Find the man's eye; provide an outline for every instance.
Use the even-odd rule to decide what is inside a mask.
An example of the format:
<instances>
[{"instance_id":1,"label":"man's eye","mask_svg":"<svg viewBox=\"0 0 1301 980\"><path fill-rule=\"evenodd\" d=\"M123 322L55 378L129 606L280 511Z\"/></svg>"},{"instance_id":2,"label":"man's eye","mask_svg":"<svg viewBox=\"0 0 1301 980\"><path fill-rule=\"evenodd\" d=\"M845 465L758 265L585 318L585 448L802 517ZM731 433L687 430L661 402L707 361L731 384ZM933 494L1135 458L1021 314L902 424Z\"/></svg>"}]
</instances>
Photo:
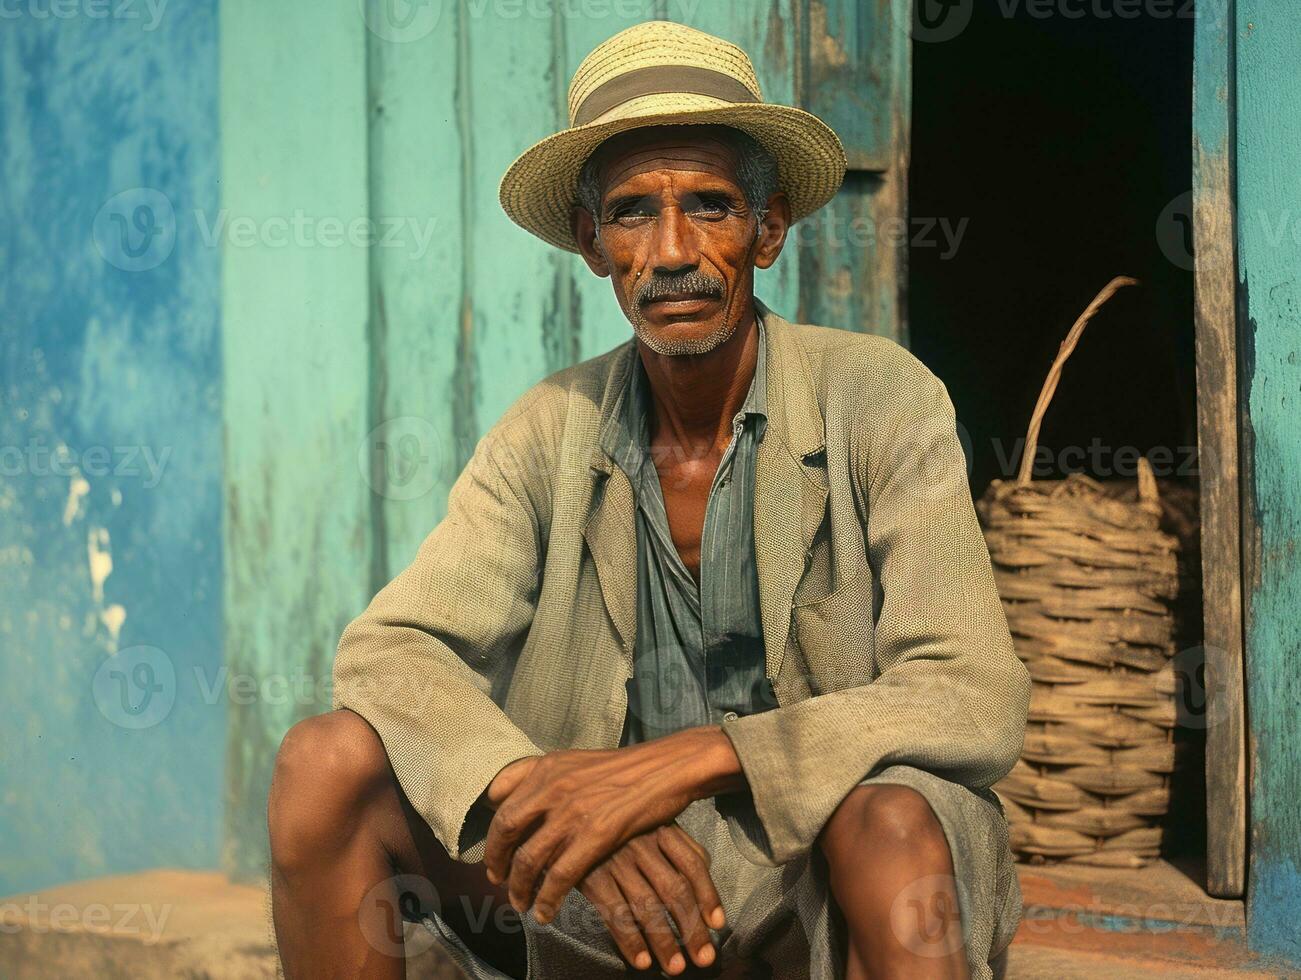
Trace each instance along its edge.
<instances>
[{"instance_id":1,"label":"man's eye","mask_svg":"<svg viewBox=\"0 0 1301 980\"><path fill-rule=\"evenodd\" d=\"M613 205L606 220L617 223L632 224L653 216L651 209L644 200L630 200Z\"/></svg>"},{"instance_id":2,"label":"man's eye","mask_svg":"<svg viewBox=\"0 0 1301 980\"><path fill-rule=\"evenodd\" d=\"M704 216L720 216L729 212L728 202L718 197L699 197L690 207L690 212Z\"/></svg>"}]
</instances>

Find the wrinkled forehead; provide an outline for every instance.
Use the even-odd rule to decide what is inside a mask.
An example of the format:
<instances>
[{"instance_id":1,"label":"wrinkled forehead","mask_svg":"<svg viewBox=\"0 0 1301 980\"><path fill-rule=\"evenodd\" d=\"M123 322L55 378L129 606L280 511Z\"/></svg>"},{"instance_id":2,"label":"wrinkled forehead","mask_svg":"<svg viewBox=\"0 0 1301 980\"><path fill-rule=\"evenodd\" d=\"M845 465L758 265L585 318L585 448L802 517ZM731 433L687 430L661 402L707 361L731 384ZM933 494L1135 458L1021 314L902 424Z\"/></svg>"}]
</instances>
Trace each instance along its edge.
<instances>
[{"instance_id":1,"label":"wrinkled forehead","mask_svg":"<svg viewBox=\"0 0 1301 980\"><path fill-rule=\"evenodd\" d=\"M599 145L593 156L603 193L642 174L666 170L710 174L736 183L737 154L728 140L726 127L695 125L677 125L639 128L612 136Z\"/></svg>"}]
</instances>

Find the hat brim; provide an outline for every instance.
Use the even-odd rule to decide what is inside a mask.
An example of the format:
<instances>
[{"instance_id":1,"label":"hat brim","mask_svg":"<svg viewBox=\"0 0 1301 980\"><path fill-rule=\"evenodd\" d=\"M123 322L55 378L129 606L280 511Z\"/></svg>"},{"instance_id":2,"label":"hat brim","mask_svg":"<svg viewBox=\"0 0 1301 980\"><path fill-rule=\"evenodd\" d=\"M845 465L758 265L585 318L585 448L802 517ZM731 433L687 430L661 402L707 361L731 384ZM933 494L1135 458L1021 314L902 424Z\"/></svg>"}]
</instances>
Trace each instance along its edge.
<instances>
[{"instance_id":1,"label":"hat brim","mask_svg":"<svg viewBox=\"0 0 1301 980\"><path fill-rule=\"evenodd\" d=\"M550 244L575 253L578 249L571 225L571 214L576 198L578 176L586 159L606 138L628 130L655 125L727 125L746 132L772 153L777 162L779 186L789 200L792 222L799 220L829 202L842 182L847 164L843 147L835 133L817 117L801 109L768 103L731 103L703 96L674 94L643 97L620 107L620 116L564 130L540 141L521 154L508 168L499 185L500 206L514 222Z\"/></svg>"}]
</instances>

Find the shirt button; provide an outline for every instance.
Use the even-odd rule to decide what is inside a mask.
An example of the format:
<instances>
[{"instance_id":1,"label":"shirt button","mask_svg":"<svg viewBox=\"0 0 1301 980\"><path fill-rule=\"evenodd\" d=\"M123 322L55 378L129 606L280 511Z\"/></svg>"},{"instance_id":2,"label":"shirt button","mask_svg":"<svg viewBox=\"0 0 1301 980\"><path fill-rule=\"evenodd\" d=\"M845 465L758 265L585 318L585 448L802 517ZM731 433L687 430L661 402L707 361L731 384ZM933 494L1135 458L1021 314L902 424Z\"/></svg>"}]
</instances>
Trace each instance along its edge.
<instances>
[{"instance_id":1,"label":"shirt button","mask_svg":"<svg viewBox=\"0 0 1301 980\"><path fill-rule=\"evenodd\" d=\"M724 722L729 722L738 720L739 716L737 712L733 711L729 711L724 714L723 718Z\"/></svg>"}]
</instances>

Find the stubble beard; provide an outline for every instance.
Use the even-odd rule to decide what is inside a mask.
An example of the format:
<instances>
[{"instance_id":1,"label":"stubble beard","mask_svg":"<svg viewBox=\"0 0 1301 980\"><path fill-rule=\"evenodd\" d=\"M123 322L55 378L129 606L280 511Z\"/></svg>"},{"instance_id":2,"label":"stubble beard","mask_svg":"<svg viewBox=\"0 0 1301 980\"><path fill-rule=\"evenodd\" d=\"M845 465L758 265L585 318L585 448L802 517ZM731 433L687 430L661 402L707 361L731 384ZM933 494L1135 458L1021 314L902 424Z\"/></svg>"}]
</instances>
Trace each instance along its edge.
<instances>
[{"instance_id":1,"label":"stubble beard","mask_svg":"<svg viewBox=\"0 0 1301 980\"><path fill-rule=\"evenodd\" d=\"M629 318L636 336L654 352L661 355L674 356L702 354L710 352L728 340L735 331L736 325L728 316L712 331L707 335L685 338L665 337L648 324L638 304L634 303Z\"/></svg>"}]
</instances>

